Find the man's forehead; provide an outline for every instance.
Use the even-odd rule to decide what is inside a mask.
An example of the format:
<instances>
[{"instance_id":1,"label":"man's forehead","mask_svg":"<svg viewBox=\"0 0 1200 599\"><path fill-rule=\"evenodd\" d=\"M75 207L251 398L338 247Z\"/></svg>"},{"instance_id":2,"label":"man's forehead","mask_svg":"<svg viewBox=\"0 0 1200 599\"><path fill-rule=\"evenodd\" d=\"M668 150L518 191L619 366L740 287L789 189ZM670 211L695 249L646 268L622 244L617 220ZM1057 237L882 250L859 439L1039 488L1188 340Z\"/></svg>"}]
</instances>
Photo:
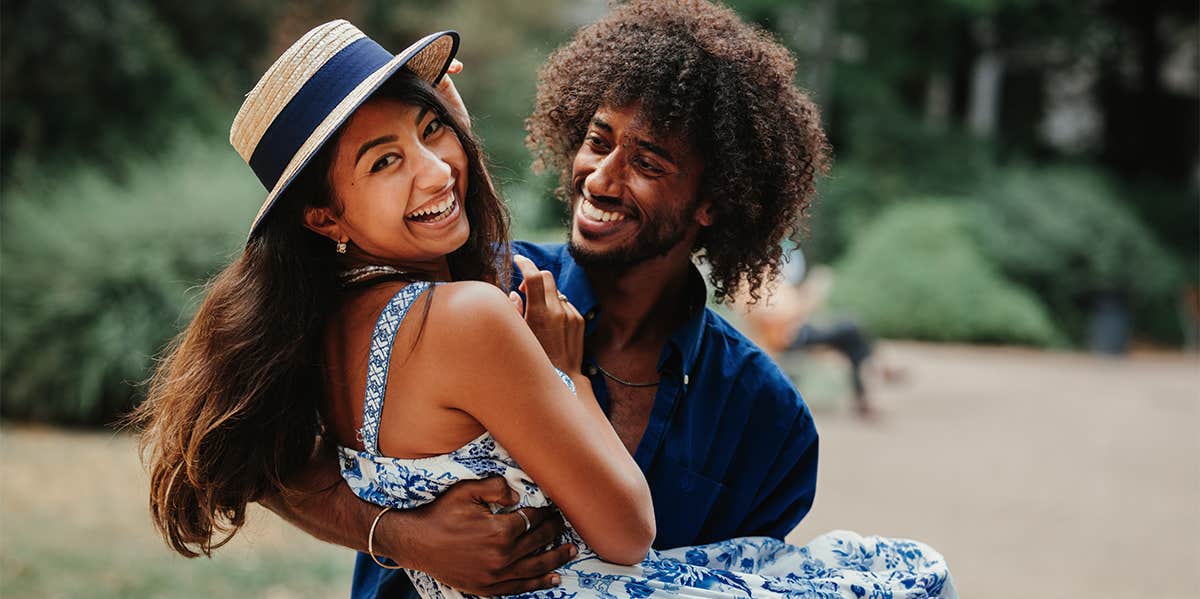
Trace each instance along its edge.
<instances>
[{"instance_id":1,"label":"man's forehead","mask_svg":"<svg viewBox=\"0 0 1200 599\"><path fill-rule=\"evenodd\" d=\"M692 154L692 148L679 133L657 125L654 121L654 116L638 103L625 106L616 106L604 105L597 109L592 119L592 123L610 129L623 138L618 141L622 143L647 142L668 150L676 160L682 159L684 155Z\"/></svg>"}]
</instances>

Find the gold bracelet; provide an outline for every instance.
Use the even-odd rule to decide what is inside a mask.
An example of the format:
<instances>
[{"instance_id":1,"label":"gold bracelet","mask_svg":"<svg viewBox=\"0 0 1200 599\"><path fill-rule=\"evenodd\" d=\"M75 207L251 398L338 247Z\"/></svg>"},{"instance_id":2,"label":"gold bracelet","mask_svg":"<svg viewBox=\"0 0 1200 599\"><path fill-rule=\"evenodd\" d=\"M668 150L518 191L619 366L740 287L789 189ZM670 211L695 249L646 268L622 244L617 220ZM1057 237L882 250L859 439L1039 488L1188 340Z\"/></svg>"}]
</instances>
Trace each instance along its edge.
<instances>
[{"instance_id":1,"label":"gold bracelet","mask_svg":"<svg viewBox=\"0 0 1200 599\"><path fill-rule=\"evenodd\" d=\"M397 565L393 566L385 565L375 554L373 548L373 539L376 528L383 515L392 509L391 507L384 507L375 518L370 528L368 539L368 553L375 563L379 566L385 569L392 570L402 569L402 566Z\"/></svg>"}]
</instances>

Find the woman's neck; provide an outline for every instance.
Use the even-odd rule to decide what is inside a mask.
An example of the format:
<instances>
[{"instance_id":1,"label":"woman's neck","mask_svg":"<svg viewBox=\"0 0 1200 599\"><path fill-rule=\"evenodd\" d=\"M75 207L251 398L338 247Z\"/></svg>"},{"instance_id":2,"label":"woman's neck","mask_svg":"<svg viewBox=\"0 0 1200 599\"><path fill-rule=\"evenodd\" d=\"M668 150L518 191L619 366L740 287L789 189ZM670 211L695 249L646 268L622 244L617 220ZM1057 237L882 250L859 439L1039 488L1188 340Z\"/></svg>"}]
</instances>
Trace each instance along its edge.
<instances>
[{"instance_id":1,"label":"woman's neck","mask_svg":"<svg viewBox=\"0 0 1200 599\"><path fill-rule=\"evenodd\" d=\"M442 256L432 260L423 261L407 260L374 256L358 252L348 254L339 262L343 272L366 266L388 266L400 271L418 276L422 279L433 281L452 281L452 275L447 257Z\"/></svg>"}]
</instances>

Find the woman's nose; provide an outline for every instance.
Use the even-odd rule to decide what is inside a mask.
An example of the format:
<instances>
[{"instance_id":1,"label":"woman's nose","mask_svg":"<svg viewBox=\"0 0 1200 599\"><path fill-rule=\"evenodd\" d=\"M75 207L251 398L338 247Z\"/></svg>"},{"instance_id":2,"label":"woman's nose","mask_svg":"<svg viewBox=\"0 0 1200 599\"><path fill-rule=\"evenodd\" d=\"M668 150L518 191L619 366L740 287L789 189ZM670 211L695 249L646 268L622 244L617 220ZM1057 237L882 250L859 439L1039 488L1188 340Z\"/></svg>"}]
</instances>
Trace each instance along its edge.
<instances>
[{"instance_id":1,"label":"woman's nose","mask_svg":"<svg viewBox=\"0 0 1200 599\"><path fill-rule=\"evenodd\" d=\"M422 190L432 192L437 192L446 188L453 176L453 170L448 162L442 157L428 148L422 148L418 154L420 161L416 166L416 174L413 179L417 187Z\"/></svg>"}]
</instances>

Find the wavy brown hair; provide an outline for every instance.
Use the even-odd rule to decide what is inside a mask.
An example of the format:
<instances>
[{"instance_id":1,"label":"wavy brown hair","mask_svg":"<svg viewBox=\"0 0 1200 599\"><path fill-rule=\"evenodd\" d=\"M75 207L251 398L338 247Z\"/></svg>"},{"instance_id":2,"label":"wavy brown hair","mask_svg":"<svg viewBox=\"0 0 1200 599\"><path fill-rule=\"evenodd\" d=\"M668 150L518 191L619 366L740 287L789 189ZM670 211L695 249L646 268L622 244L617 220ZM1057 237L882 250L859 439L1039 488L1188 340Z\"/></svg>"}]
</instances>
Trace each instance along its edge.
<instances>
[{"instance_id":1,"label":"wavy brown hair","mask_svg":"<svg viewBox=\"0 0 1200 599\"><path fill-rule=\"evenodd\" d=\"M336 276L340 267L330 241L302 226L305 207L338 206L330 187L329 170L340 133L334 135L292 185L238 257L209 283L206 295L191 322L168 347L149 383L148 397L128 419L141 429L142 456L150 471L150 510L156 526L174 551L189 557L208 554L228 541L244 523L247 504L270 494L288 490L287 481L312 458L322 431L319 410L323 368L322 333L328 315L340 299ZM468 157L468 192L464 204L471 231L467 243L448 258L454 278L483 280L504 288L511 282L507 212L490 182L478 141L449 114L430 85L409 72L401 70L373 95L430 108L457 134Z\"/></svg>"},{"instance_id":2,"label":"wavy brown hair","mask_svg":"<svg viewBox=\"0 0 1200 599\"><path fill-rule=\"evenodd\" d=\"M718 301L733 296L745 284L754 301L763 283L778 277L783 237L796 234L816 191L816 179L829 169L829 150L816 105L793 82L795 64L789 52L762 30L744 23L732 10L699 0L636 0L615 6L607 17L580 30L571 42L555 51L540 73L534 111L526 123L527 144L536 156L535 170L548 169L561 172L560 198L570 201L571 163L585 136L590 119L601 106L623 107L639 102L648 123L685 139L705 161L700 194L713 202L714 225L702 230L695 248L712 266L710 277Z\"/></svg>"}]
</instances>

